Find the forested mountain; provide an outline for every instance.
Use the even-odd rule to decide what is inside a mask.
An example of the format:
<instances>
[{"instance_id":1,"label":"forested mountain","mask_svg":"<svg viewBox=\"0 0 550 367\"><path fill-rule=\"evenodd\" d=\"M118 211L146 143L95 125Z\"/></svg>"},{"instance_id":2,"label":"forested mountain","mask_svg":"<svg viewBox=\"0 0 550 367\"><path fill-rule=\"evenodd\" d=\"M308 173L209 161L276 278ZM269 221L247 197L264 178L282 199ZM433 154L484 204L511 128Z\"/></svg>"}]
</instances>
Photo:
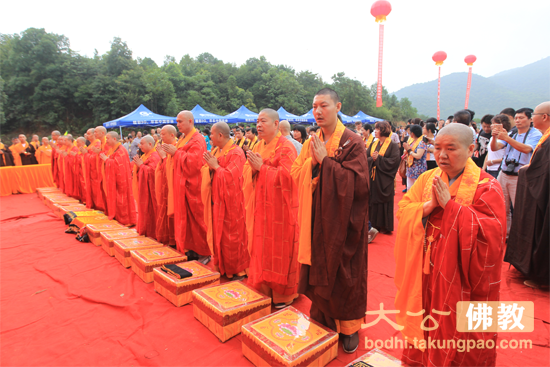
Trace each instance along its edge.
<instances>
[{"instance_id":1,"label":"forested mountain","mask_svg":"<svg viewBox=\"0 0 550 367\"><path fill-rule=\"evenodd\" d=\"M0 34L0 125L3 135L21 132L47 133L54 129L76 133L129 113L142 104L158 114L174 116L182 109L192 109L197 103L209 111L222 115L228 114L243 105L256 112L267 107L277 109L282 106L289 112L301 115L310 109L315 92L325 86L330 86L338 92L343 102L342 112L352 116L360 110L370 115L398 122L418 115L406 98L400 100L384 91L384 107L375 108L376 85L367 86L340 73L333 76L330 83L322 80L320 76L310 71L297 72L289 66L271 64L264 57L252 58L239 66L219 60L209 53L202 54L195 58L186 55L178 61L168 55L159 67L151 58L134 59L128 46L119 38L114 38L108 53L88 58L72 51L67 37L47 32L43 29L30 28L20 34Z\"/></svg>"},{"instance_id":2,"label":"forested mountain","mask_svg":"<svg viewBox=\"0 0 550 367\"><path fill-rule=\"evenodd\" d=\"M496 114L506 107L512 107L516 109L523 107L535 107L542 102L550 100L550 56L534 63L518 68L505 71L488 78L473 74L469 104L469 108L476 112L476 119L488 113ZM464 108L467 79L467 72L450 74L441 78L441 98L440 102L441 116L445 118L457 111ZM429 82L416 84L404 88L394 93L399 98L408 98L421 115L435 116L437 109L437 79Z\"/></svg>"}]
</instances>

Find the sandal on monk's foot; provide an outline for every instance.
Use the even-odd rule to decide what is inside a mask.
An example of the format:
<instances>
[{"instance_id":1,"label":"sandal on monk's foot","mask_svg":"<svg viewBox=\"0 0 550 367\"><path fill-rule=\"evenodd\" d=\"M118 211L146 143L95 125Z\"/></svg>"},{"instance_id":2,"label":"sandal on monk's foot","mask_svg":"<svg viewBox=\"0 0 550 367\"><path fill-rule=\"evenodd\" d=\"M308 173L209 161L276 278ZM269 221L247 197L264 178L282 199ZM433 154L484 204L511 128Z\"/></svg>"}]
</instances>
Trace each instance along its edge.
<instances>
[{"instance_id":1,"label":"sandal on monk's foot","mask_svg":"<svg viewBox=\"0 0 550 367\"><path fill-rule=\"evenodd\" d=\"M349 335L343 335L342 341L342 345L344 352L349 354L353 353L357 350L359 343L359 337L358 332L353 333L355 334Z\"/></svg>"},{"instance_id":2,"label":"sandal on monk's foot","mask_svg":"<svg viewBox=\"0 0 550 367\"><path fill-rule=\"evenodd\" d=\"M532 280L526 280L524 281L524 285L525 285L532 288L536 289L540 288L539 284Z\"/></svg>"},{"instance_id":3,"label":"sandal on monk's foot","mask_svg":"<svg viewBox=\"0 0 550 367\"><path fill-rule=\"evenodd\" d=\"M246 277L246 275L241 275L243 276L234 276L231 278L229 279L232 281L237 281L244 280Z\"/></svg>"},{"instance_id":4,"label":"sandal on monk's foot","mask_svg":"<svg viewBox=\"0 0 550 367\"><path fill-rule=\"evenodd\" d=\"M281 309L290 305L293 303L293 300L287 303L278 303L274 304L274 308L279 309Z\"/></svg>"}]
</instances>

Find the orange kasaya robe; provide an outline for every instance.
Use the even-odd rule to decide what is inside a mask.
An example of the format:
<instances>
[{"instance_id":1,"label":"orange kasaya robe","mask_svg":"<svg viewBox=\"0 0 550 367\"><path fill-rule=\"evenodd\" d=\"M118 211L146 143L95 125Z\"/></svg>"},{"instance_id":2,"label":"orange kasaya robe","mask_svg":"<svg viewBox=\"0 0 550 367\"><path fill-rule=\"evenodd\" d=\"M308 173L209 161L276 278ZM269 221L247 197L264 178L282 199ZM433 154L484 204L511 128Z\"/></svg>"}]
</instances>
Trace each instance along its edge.
<instances>
[{"instance_id":1,"label":"orange kasaya robe","mask_svg":"<svg viewBox=\"0 0 550 367\"><path fill-rule=\"evenodd\" d=\"M257 136L256 137L255 135L253 140L249 140L248 146L250 150L253 150L257 144L258 144L259 140Z\"/></svg>"},{"instance_id":2,"label":"orange kasaya robe","mask_svg":"<svg viewBox=\"0 0 550 367\"><path fill-rule=\"evenodd\" d=\"M107 153L108 158L104 163L104 185L107 208L106 213L109 218L117 220L120 224L128 226L135 225L137 221L136 205L132 191L132 180L131 167L128 153L121 143L117 143L114 147L110 148Z\"/></svg>"},{"instance_id":3,"label":"orange kasaya robe","mask_svg":"<svg viewBox=\"0 0 550 367\"><path fill-rule=\"evenodd\" d=\"M38 164L51 164L52 158L52 149L50 145L42 145L37 149L36 156Z\"/></svg>"},{"instance_id":4,"label":"orange kasaya robe","mask_svg":"<svg viewBox=\"0 0 550 367\"><path fill-rule=\"evenodd\" d=\"M312 300L310 312L312 318L335 331L348 336L360 331L367 305L367 270L369 187L369 173L365 143L359 136L348 129L338 120L334 131L325 144L328 156L313 168L310 145L313 139L306 140L299 156L292 166L292 176L295 184L298 188L300 201L298 218L300 229L300 244L298 261L302 264L300 278L300 292ZM321 130L317 133L321 141L325 140Z\"/></svg>"},{"instance_id":5,"label":"orange kasaya robe","mask_svg":"<svg viewBox=\"0 0 550 367\"><path fill-rule=\"evenodd\" d=\"M156 169L161 159L159 155L155 150L151 151L141 156L143 163L139 168L133 162L132 175L132 183L134 198L137 201L138 213L137 232L141 235L156 239L157 203L155 183L155 175Z\"/></svg>"},{"instance_id":6,"label":"orange kasaya robe","mask_svg":"<svg viewBox=\"0 0 550 367\"><path fill-rule=\"evenodd\" d=\"M25 149L21 143L19 143L9 147L9 148L12 152L13 157L15 166L21 166L22 164L21 156L20 155Z\"/></svg>"},{"instance_id":7,"label":"orange kasaya robe","mask_svg":"<svg viewBox=\"0 0 550 367\"><path fill-rule=\"evenodd\" d=\"M219 167L215 171L211 171L208 165L204 165L201 171L203 178L201 191L205 208L205 219L208 230L208 238L212 243L212 256L213 264L221 274L225 274L230 277L235 274L244 275L244 271L249 267L250 257L248 250L248 246L245 217L243 187L243 170L246 159L243 150L238 148L230 139L223 149L216 148L211 152L218 160Z\"/></svg>"},{"instance_id":8,"label":"orange kasaya robe","mask_svg":"<svg viewBox=\"0 0 550 367\"><path fill-rule=\"evenodd\" d=\"M394 251L396 263L395 283L397 287L395 308L401 312L396 315L397 323L405 328L401 331L411 345L404 349L402 360L410 366L478 365L494 367L497 349L475 348L461 352L454 348L438 348L426 348L429 340L437 342L443 340L468 340L479 341L492 339L496 345L497 332L458 332L456 325L456 306L458 301L498 301L502 266L506 237L506 215L501 187L495 179L477 166L469 158L461 176L449 187L451 197L444 209L439 206L426 218L422 218L424 203L431 200L433 178L438 174L448 186L449 177L438 168L422 174L401 201L397 215L399 222ZM433 319L438 327L432 329L433 322L426 323L427 330L422 330L423 319L429 317ZM414 338L425 343L418 342L418 350L412 345ZM417 316L407 315L407 312L417 314ZM495 310L492 322L496 322Z\"/></svg>"},{"instance_id":9,"label":"orange kasaya robe","mask_svg":"<svg viewBox=\"0 0 550 367\"><path fill-rule=\"evenodd\" d=\"M59 155L56 150L57 145L57 141L56 140L52 140L54 147L52 148L51 159L51 164L52 176L55 183L58 188L60 187L59 177L58 162Z\"/></svg>"},{"instance_id":10,"label":"orange kasaya robe","mask_svg":"<svg viewBox=\"0 0 550 367\"><path fill-rule=\"evenodd\" d=\"M69 150L67 146L63 145L64 146L57 148L61 151L58 154L58 158L56 163L58 167L57 166L59 184L59 188L63 193L67 194L66 181L65 165L65 161L66 157L64 153L68 153Z\"/></svg>"},{"instance_id":11,"label":"orange kasaya robe","mask_svg":"<svg viewBox=\"0 0 550 367\"><path fill-rule=\"evenodd\" d=\"M85 179L87 183L86 190L86 206L89 208L105 211L106 209L104 200L103 189L101 185L102 181L102 175L99 155L101 152L97 154L92 151L92 148L98 148L103 152L105 148L105 136L101 140L97 139L89 144L88 151L84 156L85 168Z\"/></svg>"},{"instance_id":12,"label":"orange kasaya robe","mask_svg":"<svg viewBox=\"0 0 550 367\"><path fill-rule=\"evenodd\" d=\"M73 173L73 197L79 200L83 203L85 203L87 194L86 185L85 168L84 155L80 151L78 147L78 150L76 156L72 157Z\"/></svg>"},{"instance_id":13,"label":"orange kasaya robe","mask_svg":"<svg viewBox=\"0 0 550 367\"><path fill-rule=\"evenodd\" d=\"M271 289L274 303L288 303L297 297L297 291L299 276L298 253L298 237L299 233L297 220L298 200L298 188L293 184L290 172L293 163L297 156L296 150L291 142L279 132L275 138L267 145L263 140L255 147L254 152L262 155L263 163L259 172L253 170L248 160L245 164L243 174L244 179L243 188L245 199L246 221L251 259L250 263L248 284L265 293Z\"/></svg>"},{"instance_id":14,"label":"orange kasaya robe","mask_svg":"<svg viewBox=\"0 0 550 367\"><path fill-rule=\"evenodd\" d=\"M174 161L174 201L175 205L174 212L175 237L178 250L182 252L186 250L191 250L202 256L208 256L212 254L207 241L207 228L204 218L204 207L201 194L201 186L202 182L201 171L204 162L203 158L203 154L207 151L206 142L203 136L193 128L193 130L177 143L177 150L173 157Z\"/></svg>"},{"instance_id":15,"label":"orange kasaya robe","mask_svg":"<svg viewBox=\"0 0 550 367\"><path fill-rule=\"evenodd\" d=\"M157 205L156 228L156 240L166 245L175 245L174 210L174 157L168 155L163 159L161 159L157 165L155 172L155 193ZM176 146L176 141L172 145Z\"/></svg>"},{"instance_id":16,"label":"orange kasaya robe","mask_svg":"<svg viewBox=\"0 0 550 367\"><path fill-rule=\"evenodd\" d=\"M73 152L79 154L79 150L76 146L67 147L67 151L68 155L63 157L64 167L64 179L65 193L71 197L79 199L77 192L80 187L80 181L75 170L75 163L78 159L78 155L72 156L71 153Z\"/></svg>"}]
</instances>

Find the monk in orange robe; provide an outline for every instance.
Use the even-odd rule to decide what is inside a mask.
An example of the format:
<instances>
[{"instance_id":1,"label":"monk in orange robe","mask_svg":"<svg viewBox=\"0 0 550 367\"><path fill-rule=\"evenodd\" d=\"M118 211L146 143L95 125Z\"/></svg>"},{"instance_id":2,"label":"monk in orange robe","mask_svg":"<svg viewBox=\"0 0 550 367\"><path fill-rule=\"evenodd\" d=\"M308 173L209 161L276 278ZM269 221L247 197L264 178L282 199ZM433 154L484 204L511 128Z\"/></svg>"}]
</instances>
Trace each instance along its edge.
<instances>
[{"instance_id":1,"label":"monk in orange robe","mask_svg":"<svg viewBox=\"0 0 550 367\"><path fill-rule=\"evenodd\" d=\"M110 220L115 219L121 224L128 226L136 225L137 221L136 205L132 191L132 184L131 167L128 153L119 140L118 133L111 131L106 135L106 146L108 149L106 153L102 152L98 156L104 163L104 171L105 175L103 178L105 185L106 213Z\"/></svg>"},{"instance_id":2,"label":"monk in orange robe","mask_svg":"<svg viewBox=\"0 0 550 367\"><path fill-rule=\"evenodd\" d=\"M174 212L175 235L178 251L189 251L188 258L192 259L196 258L201 262L207 264L210 260L211 251L207 241L207 229L204 219L204 207L201 195L201 184L202 180L200 172L203 165L203 154L207 151L205 139L194 127L194 117L190 111L181 111L177 117L177 125L179 130L183 135L175 147L171 145L163 144L163 148L167 154L172 155L174 160L174 201L175 205Z\"/></svg>"},{"instance_id":3,"label":"monk in orange robe","mask_svg":"<svg viewBox=\"0 0 550 367\"><path fill-rule=\"evenodd\" d=\"M8 149L12 152L14 165L17 166L21 166L22 164L21 156L20 155L25 149L20 142L18 138L13 138L12 141L12 145Z\"/></svg>"},{"instance_id":4,"label":"monk in orange robe","mask_svg":"<svg viewBox=\"0 0 550 367\"><path fill-rule=\"evenodd\" d=\"M496 361L496 349L474 347L462 351L444 340L471 340L476 347L480 340L485 346L490 339L496 346L497 333L475 331L466 333L457 331L457 301L478 302L499 301L501 271L506 239L506 213L502 190L497 180L478 167L470 158L474 150L472 129L462 124L451 124L441 129L435 140L435 157L438 167L421 175L399 204L397 216L399 222L394 251L396 262L395 283L398 289L395 300L397 324L404 327L402 332L409 344L404 350L402 360L409 366L494 366ZM432 322L424 324L423 319L432 317ZM495 310L493 311L493 323L497 323Z\"/></svg>"},{"instance_id":5,"label":"monk in orange robe","mask_svg":"<svg viewBox=\"0 0 550 367\"><path fill-rule=\"evenodd\" d=\"M39 136L37 135L33 135L30 144L35 148L35 152L41 146L40 143Z\"/></svg>"},{"instance_id":6,"label":"monk in orange robe","mask_svg":"<svg viewBox=\"0 0 550 367\"><path fill-rule=\"evenodd\" d=\"M89 208L105 211L106 207L104 199L104 194L102 184L103 177L101 168L102 168L101 160L98 155L106 150L106 130L103 126L99 126L92 131L94 139L89 145L84 156L86 170L85 175L87 184L86 191L86 206Z\"/></svg>"},{"instance_id":7,"label":"monk in orange robe","mask_svg":"<svg viewBox=\"0 0 550 367\"><path fill-rule=\"evenodd\" d=\"M87 201L86 200L86 184L84 172L85 172L84 165L84 157L82 153L82 149L85 148L86 140L83 136L76 139L76 145L72 147L69 153L71 160L70 164L72 168L72 190L69 195L83 202Z\"/></svg>"},{"instance_id":8,"label":"monk in orange robe","mask_svg":"<svg viewBox=\"0 0 550 367\"><path fill-rule=\"evenodd\" d=\"M300 155L292 167L292 176L299 191L300 203L298 218L300 225L300 239L299 260L301 267L300 292L312 300L310 312L312 318L342 335L342 345L345 353L353 353L358 347L360 329L367 309L367 268L369 173L367 156L364 142L361 137L345 127L337 117L342 105L336 92L329 88L324 88L315 95L313 102L313 113L320 130L304 143Z\"/></svg>"},{"instance_id":9,"label":"monk in orange robe","mask_svg":"<svg viewBox=\"0 0 550 367\"><path fill-rule=\"evenodd\" d=\"M244 152L235 145L230 137L230 127L224 122L219 122L213 125L210 136L213 147L212 152L204 152L204 159L206 165L202 168L203 178L203 198L208 190L206 197L211 200L203 200L206 210L211 209L212 213L211 217L205 216L209 221L207 225L209 232L208 238L212 237L212 259L216 270L233 280L240 280L244 279L250 260L247 237L245 217L243 187L243 170L246 159Z\"/></svg>"},{"instance_id":10,"label":"monk in orange robe","mask_svg":"<svg viewBox=\"0 0 550 367\"><path fill-rule=\"evenodd\" d=\"M155 173L157 166L161 160L160 156L153 148L155 142L153 137L148 135L141 138L139 147L143 154L141 157L136 154L133 159L132 178L133 195L138 207L138 213L137 232L141 235L156 239L157 202L155 184Z\"/></svg>"},{"instance_id":11,"label":"monk in orange robe","mask_svg":"<svg viewBox=\"0 0 550 367\"><path fill-rule=\"evenodd\" d=\"M160 134L161 139L159 144L156 145L156 150L161 160L157 166L155 173L155 187L157 203L156 236L156 240L166 245L176 246L174 220L174 163L173 156L166 153L166 150L162 147L165 145L176 146L176 136L177 132L175 127L171 125L166 125L161 129Z\"/></svg>"},{"instance_id":12,"label":"monk in orange robe","mask_svg":"<svg viewBox=\"0 0 550 367\"><path fill-rule=\"evenodd\" d=\"M52 149L49 143L49 141L47 137L43 137L42 140L42 145L37 149L36 156L39 165L40 164L51 164L52 153Z\"/></svg>"},{"instance_id":13,"label":"monk in orange robe","mask_svg":"<svg viewBox=\"0 0 550 367\"><path fill-rule=\"evenodd\" d=\"M57 139L56 148L56 158L57 172L59 188L62 192L66 194L65 170L65 159L67 152L66 136L61 136Z\"/></svg>"},{"instance_id":14,"label":"monk in orange robe","mask_svg":"<svg viewBox=\"0 0 550 367\"><path fill-rule=\"evenodd\" d=\"M58 188L60 187L58 167L59 166L57 161L58 159L57 149L58 147L57 142L60 136L61 136L60 132L56 130L51 133L52 138L50 142L49 143L52 149L51 160L51 164L52 176L55 183Z\"/></svg>"},{"instance_id":15,"label":"monk in orange robe","mask_svg":"<svg viewBox=\"0 0 550 367\"><path fill-rule=\"evenodd\" d=\"M297 154L295 146L279 132L279 117L277 112L271 109L264 109L259 113L257 127L260 141L253 150L246 153L248 158L243 171L244 182L243 187L245 198L246 221L250 254L251 258L248 283L272 298L276 308L281 308L292 303L298 296L297 292L299 276L298 253L298 225L297 220L298 198L298 187L293 184L290 171Z\"/></svg>"},{"instance_id":16,"label":"monk in orange robe","mask_svg":"<svg viewBox=\"0 0 550 367\"><path fill-rule=\"evenodd\" d=\"M76 198L76 195L75 191L79 185L75 176L74 167L76 159L76 154L79 153L79 149L74 145L74 140L71 134L65 136L65 140L66 150L63 154L62 160L64 165L63 169L64 175L64 179L65 193L70 196Z\"/></svg>"}]
</instances>

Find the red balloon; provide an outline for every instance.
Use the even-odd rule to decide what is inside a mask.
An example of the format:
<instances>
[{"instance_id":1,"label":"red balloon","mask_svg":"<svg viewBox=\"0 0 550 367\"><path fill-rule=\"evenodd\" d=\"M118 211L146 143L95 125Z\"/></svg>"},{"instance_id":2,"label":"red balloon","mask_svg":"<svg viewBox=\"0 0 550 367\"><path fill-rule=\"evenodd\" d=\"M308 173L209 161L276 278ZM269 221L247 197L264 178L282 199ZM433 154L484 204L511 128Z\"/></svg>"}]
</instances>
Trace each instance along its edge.
<instances>
[{"instance_id":1,"label":"red balloon","mask_svg":"<svg viewBox=\"0 0 550 367\"><path fill-rule=\"evenodd\" d=\"M436 65L442 65L445 60L446 60L447 56L447 54L443 51L439 51L433 54L432 59L435 63L436 61Z\"/></svg>"},{"instance_id":2,"label":"red balloon","mask_svg":"<svg viewBox=\"0 0 550 367\"><path fill-rule=\"evenodd\" d=\"M376 18L376 22L381 22L386 20L386 16L389 15L392 9L391 5L388 1L384 0L379 0L375 2L374 2L372 6L371 7L371 15L372 15Z\"/></svg>"},{"instance_id":3,"label":"red balloon","mask_svg":"<svg viewBox=\"0 0 550 367\"><path fill-rule=\"evenodd\" d=\"M467 64L469 66L473 65L473 64L477 59L475 55L467 55L464 60Z\"/></svg>"}]
</instances>

